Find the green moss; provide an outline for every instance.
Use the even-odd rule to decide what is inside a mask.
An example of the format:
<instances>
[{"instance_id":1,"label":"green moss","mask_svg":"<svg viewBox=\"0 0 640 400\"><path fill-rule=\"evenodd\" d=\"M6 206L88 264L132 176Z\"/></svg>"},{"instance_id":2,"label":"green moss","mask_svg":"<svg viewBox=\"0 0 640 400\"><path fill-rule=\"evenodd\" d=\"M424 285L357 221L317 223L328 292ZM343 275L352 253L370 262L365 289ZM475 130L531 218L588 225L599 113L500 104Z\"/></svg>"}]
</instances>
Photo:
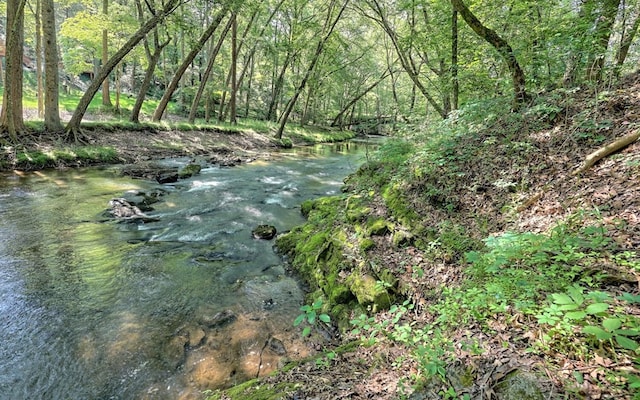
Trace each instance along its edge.
<instances>
[{"instance_id":1,"label":"green moss","mask_svg":"<svg viewBox=\"0 0 640 400\"><path fill-rule=\"evenodd\" d=\"M181 169L178 173L179 178L181 179L185 179L193 176L199 174L201 170L201 166L199 164L193 163L189 163Z\"/></svg>"},{"instance_id":2,"label":"green moss","mask_svg":"<svg viewBox=\"0 0 640 400\"><path fill-rule=\"evenodd\" d=\"M383 218L375 218L377 219L372 219L368 221L367 226L367 232L369 236L382 236L388 233L393 231L393 224L387 221Z\"/></svg>"},{"instance_id":3,"label":"green moss","mask_svg":"<svg viewBox=\"0 0 640 400\"><path fill-rule=\"evenodd\" d=\"M372 239L368 238L364 238L366 239L362 239L359 244L360 248L361 251L365 252L375 247L375 243Z\"/></svg>"},{"instance_id":4,"label":"green moss","mask_svg":"<svg viewBox=\"0 0 640 400\"><path fill-rule=\"evenodd\" d=\"M371 308L374 312L386 309L390 306L391 299L383 284L379 284L375 278L367 274L362 275L354 273L347 279L350 289L356 297L359 304L366 308Z\"/></svg>"},{"instance_id":5,"label":"green moss","mask_svg":"<svg viewBox=\"0 0 640 400\"><path fill-rule=\"evenodd\" d=\"M371 212L371 208L366 205L366 201L362 196L358 195L354 195L348 197L345 202L346 210L346 220L351 223L364 221Z\"/></svg>"},{"instance_id":6,"label":"green moss","mask_svg":"<svg viewBox=\"0 0 640 400\"><path fill-rule=\"evenodd\" d=\"M258 379L251 380L223 391L218 391L208 398L208 400L230 399L233 400L275 400L288 398L289 394L301 385L297 383L284 382L273 385L264 384Z\"/></svg>"},{"instance_id":7,"label":"green moss","mask_svg":"<svg viewBox=\"0 0 640 400\"><path fill-rule=\"evenodd\" d=\"M524 373L519 371L515 371L506 376L495 388L496 395L500 398L506 400L541 400L544 398L539 382L533 375Z\"/></svg>"},{"instance_id":8,"label":"green moss","mask_svg":"<svg viewBox=\"0 0 640 400\"><path fill-rule=\"evenodd\" d=\"M389 186L384 190L382 195L386 205L389 209L390 212L402 225L410 227L416 222L420 220L419 216L411 206L405 199L400 188L396 188L395 186Z\"/></svg>"}]
</instances>

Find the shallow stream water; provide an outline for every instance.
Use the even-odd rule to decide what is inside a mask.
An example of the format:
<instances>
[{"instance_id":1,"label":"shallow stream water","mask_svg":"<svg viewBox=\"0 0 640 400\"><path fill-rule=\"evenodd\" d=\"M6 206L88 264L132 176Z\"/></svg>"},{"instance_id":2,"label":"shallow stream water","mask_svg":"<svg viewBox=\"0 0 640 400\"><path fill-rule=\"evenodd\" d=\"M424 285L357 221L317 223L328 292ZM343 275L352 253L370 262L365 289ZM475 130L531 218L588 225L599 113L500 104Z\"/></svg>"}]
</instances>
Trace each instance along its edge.
<instances>
[{"instance_id":1,"label":"shallow stream water","mask_svg":"<svg viewBox=\"0 0 640 400\"><path fill-rule=\"evenodd\" d=\"M199 175L170 185L126 178L114 167L28 173L5 173L0 176L0 399L204 399L203 391L229 385L270 372L286 359L305 355L305 346L299 342L300 331L291 327L304 297L298 281L287 272L271 241L252 239L251 230L260 223L274 225L280 233L304 222L298 206L306 199L339 193L344 178L362 163L370 144L352 143L317 146L298 152L282 153L269 162L259 161L232 168L205 167ZM105 217L108 201L132 191L159 194L160 201L146 214L159 220L145 223L120 223ZM188 160L164 160L166 165L182 165Z\"/></svg>"}]
</instances>

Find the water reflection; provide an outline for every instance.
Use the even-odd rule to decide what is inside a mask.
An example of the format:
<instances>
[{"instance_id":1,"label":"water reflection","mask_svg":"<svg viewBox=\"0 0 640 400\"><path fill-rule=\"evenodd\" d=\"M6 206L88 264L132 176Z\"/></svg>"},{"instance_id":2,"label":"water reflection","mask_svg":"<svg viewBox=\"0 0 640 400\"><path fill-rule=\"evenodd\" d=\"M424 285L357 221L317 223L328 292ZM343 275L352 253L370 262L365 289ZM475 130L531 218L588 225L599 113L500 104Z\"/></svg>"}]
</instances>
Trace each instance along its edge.
<instances>
[{"instance_id":1,"label":"water reflection","mask_svg":"<svg viewBox=\"0 0 640 400\"><path fill-rule=\"evenodd\" d=\"M5 398L18 399L45 398L199 398L203 389L232 384L271 371L283 358L304 355L307 350L291 325L303 298L297 281L288 275L269 241L254 240L250 231L259 224L273 224L281 232L303 222L297 207L305 199L339 192L342 179L363 161L363 145L344 144L336 146L320 146L284 153L272 163L258 162L233 168L206 168L196 177L163 187L162 201L149 214L160 221L138 225L105 221L103 212L109 200L128 191L152 192L159 187L155 183L121 178L116 168L42 172L30 174L6 174L0 177L0 391Z\"/></svg>"}]
</instances>

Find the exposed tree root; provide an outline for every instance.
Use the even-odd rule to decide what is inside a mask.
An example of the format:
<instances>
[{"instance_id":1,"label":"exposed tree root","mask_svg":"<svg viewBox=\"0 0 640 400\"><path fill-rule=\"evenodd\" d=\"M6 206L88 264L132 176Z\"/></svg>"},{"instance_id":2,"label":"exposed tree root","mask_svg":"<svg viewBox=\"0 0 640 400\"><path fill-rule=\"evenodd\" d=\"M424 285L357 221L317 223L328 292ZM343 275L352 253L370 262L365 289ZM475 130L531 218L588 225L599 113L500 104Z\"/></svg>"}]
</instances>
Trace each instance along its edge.
<instances>
[{"instance_id":1,"label":"exposed tree root","mask_svg":"<svg viewBox=\"0 0 640 400\"><path fill-rule=\"evenodd\" d=\"M597 162L603 158L628 146L640 138L640 130L636 131L600 148L586 157L584 163L580 167L573 171L573 175L576 175L586 171L590 168Z\"/></svg>"}]
</instances>

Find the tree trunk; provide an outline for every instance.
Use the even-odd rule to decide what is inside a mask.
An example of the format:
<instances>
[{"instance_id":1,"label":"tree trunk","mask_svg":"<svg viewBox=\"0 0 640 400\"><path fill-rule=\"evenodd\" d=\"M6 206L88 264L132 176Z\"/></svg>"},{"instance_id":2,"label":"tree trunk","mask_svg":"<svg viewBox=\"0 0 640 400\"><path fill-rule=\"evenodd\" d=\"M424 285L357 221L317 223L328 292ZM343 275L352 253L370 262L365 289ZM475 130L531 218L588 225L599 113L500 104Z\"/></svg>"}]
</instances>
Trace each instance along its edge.
<instances>
[{"instance_id":1,"label":"tree trunk","mask_svg":"<svg viewBox=\"0 0 640 400\"><path fill-rule=\"evenodd\" d=\"M390 74L390 70L387 70L372 84L366 88L352 99L345 105L342 108L331 124L333 126L342 125L343 115L352 109L355 103L376 87Z\"/></svg>"},{"instance_id":2,"label":"tree trunk","mask_svg":"<svg viewBox=\"0 0 640 400\"><path fill-rule=\"evenodd\" d=\"M102 84L102 104L105 106L111 106L111 103L109 89L109 79L107 75ZM105 28L102 32L102 67L106 64L108 60L108 32ZM105 20L108 16L108 0L103 0L103 9L102 10Z\"/></svg>"},{"instance_id":3,"label":"tree trunk","mask_svg":"<svg viewBox=\"0 0 640 400\"><path fill-rule=\"evenodd\" d=\"M286 58L276 79L274 85L266 116L266 120L271 121L275 121L276 119L279 97L284 85L284 78L287 69L292 59L292 55L290 49L287 52Z\"/></svg>"},{"instance_id":4,"label":"tree trunk","mask_svg":"<svg viewBox=\"0 0 640 400\"><path fill-rule=\"evenodd\" d=\"M620 4L620 0L602 0L600 12L591 14L592 20L595 21L595 36L593 44L594 48L587 63L587 79L598 82L602 81L602 74L606 55L610 38L612 34L612 29L615 22L618 10Z\"/></svg>"},{"instance_id":5,"label":"tree trunk","mask_svg":"<svg viewBox=\"0 0 640 400\"><path fill-rule=\"evenodd\" d=\"M616 54L616 62L615 73L616 77L619 77L620 72L628 54L631 45L637 33L640 23L640 12L638 12L630 29L622 37L620 47Z\"/></svg>"},{"instance_id":6,"label":"tree trunk","mask_svg":"<svg viewBox=\"0 0 640 400\"><path fill-rule=\"evenodd\" d=\"M197 109L214 65L218 54L221 48L225 38L232 24L232 18L228 22L220 36L218 41L210 56L207 66L204 72L199 86L192 103L188 119L189 123L194 123L195 119L196 119ZM208 122L208 112L205 118ZM206 105L206 109L208 110L208 105Z\"/></svg>"},{"instance_id":7,"label":"tree trunk","mask_svg":"<svg viewBox=\"0 0 640 400\"><path fill-rule=\"evenodd\" d=\"M229 122L233 125L237 124L236 110L238 85L237 84L237 22L236 13L234 12L231 17L232 21L231 52L231 75L230 108L230 115Z\"/></svg>"},{"instance_id":8,"label":"tree trunk","mask_svg":"<svg viewBox=\"0 0 640 400\"><path fill-rule=\"evenodd\" d=\"M37 114L40 119L44 116L44 92L43 75L42 38L42 0L36 0L34 16L35 16L35 41L36 63L37 99Z\"/></svg>"},{"instance_id":9,"label":"tree trunk","mask_svg":"<svg viewBox=\"0 0 640 400\"><path fill-rule=\"evenodd\" d=\"M66 130L68 133L73 135L73 139L78 142L77 131L79 130L81 121L92 99L100 87L102 82L124 57L161 21L167 16L172 13L181 0L168 0L164 8L150 19L136 32L129 39L107 62L98 72L82 97L72 117L67 125Z\"/></svg>"},{"instance_id":10,"label":"tree trunk","mask_svg":"<svg viewBox=\"0 0 640 400\"><path fill-rule=\"evenodd\" d=\"M520 66L510 45L494 31L484 26L478 19L461 0L450 0L455 10L458 11L467 24L476 34L494 47L505 61L511 74L514 94L514 100L516 107L522 103L527 99L525 74Z\"/></svg>"},{"instance_id":11,"label":"tree trunk","mask_svg":"<svg viewBox=\"0 0 640 400\"><path fill-rule=\"evenodd\" d=\"M254 73L255 61L254 54L250 54L250 60L249 77L246 91L245 96L245 106L244 117L247 118L249 117L250 107L250 99L252 88L252 84Z\"/></svg>"},{"instance_id":12,"label":"tree trunk","mask_svg":"<svg viewBox=\"0 0 640 400\"><path fill-rule=\"evenodd\" d=\"M3 98L2 111L0 115L0 132L4 132L8 133L10 140L15 143L18 141L18 133L24 132L24 126L22 100L23 93L22 89L23 77L23 71L22 67L23 61L24 31L24 8L25 2L21 0L7 0L6 6L7 14L5 57L6 66L5 73L5 85Z\"/></svg>"},{"instance_id":13,"label":"tree trunk","mask_svg":"<svg viewBox=\"0 0 640 400\"><path fill-rule=\"evenodd\" d=\"M431 104L441 118L445 119L447 116L447 112L434 98L429 92L422 82L419 77L419 71L409 54L404 50L401 44L396 31L390 24L385 15L385 12L378 0L372 0L367 2L369 6L377 14L378 18L373 18L384 30L391 41L397 54L403 68L414 84L420 91L429 104Z\"/></svg>"},{"instance_id":14,"label":"tree trunk","mask_svg":"<svg viewBox=\"0 0 640 400\"><path fill-rule=\"evenodd\" d=\"M315 67L323 51L324 46L332 34L335 28L348 4L349 0L344 0L344 1L336 17L332 20L331 14L335 5L335 1L332 1L328 8L326 21L323 30L324 35L318 42L315 53L310 63L300 84L296 90L293 97L289 102L280 119L280 124L276 136L277 139L281 139L288 119L301 93L304 89L311 75L315 69Z\"/></svg>"},{"instance_id":15,"label":"tree trunk","mask_svg":"<svg viewBox=\"0 0 640 400\"><path fill-rule=\"evenodd\" d=\"M42 4L42 12L44 48L45 80L45 93L44 114L45 126L48 131L59 132L63 131L59 110L59 72L58 68L59 62L55 20L54 0L41 0Z\"/></svg>"},{"instance_id":16,"label":"tree trunk","mask_svg":"<svg viewBox=\"0 0 640 400\"><path fill-rule=\"evenodd\" d=\"M205 30L199 40L192 49L183 61L166 90L157 107L152 118L155 123L161 120L165 110L183 75L193 60L202 49L207 41L213 34L228 11L228 7L226 3L221 10L217 13L209 27Z\"/></svg>"},{"instance_id":17,"label":"tree trunk","mask_svg":"<svg viewBox=\"0 0 640 400\"><path fill-rule=\"evenodd\" d=\"M451 74L452 96L452 109L457 110L459 106L459 92L458 69L458 12L454 9L452 12L452 29L451 33L452 39L452 45Z\"/></svg>"}]
</instances>

